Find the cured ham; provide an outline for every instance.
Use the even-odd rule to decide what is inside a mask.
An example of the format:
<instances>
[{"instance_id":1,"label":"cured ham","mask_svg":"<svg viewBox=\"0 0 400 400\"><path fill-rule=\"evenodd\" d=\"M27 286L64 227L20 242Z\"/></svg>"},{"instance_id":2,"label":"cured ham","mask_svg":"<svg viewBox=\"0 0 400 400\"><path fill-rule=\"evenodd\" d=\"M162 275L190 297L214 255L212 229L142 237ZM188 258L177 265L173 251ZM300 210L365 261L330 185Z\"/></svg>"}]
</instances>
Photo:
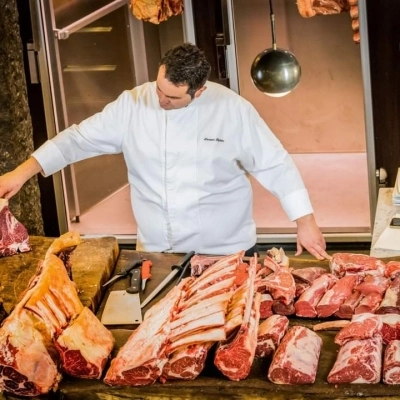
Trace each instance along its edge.
<instances>
[{"instance_id":1,"label":"cured ham","mask_svg":"<svg viewBox=\"0 0 400 400\"><path fill-rule=\"evenodd\" d=\"M378 334L376 337L360 340L350 340L340 347L338 355L334 365L329 374L327 379L329 383L333 384L350 383L367 383L371 384L379 382L381 378L382 358L382 337Z\"/></svg>"},{"instance_id":2,"label":"cured ham","mask_svg":"<svg viewBox=\"0 0 400 400\"><path fill-rule=\"evenodd\" d=\"M316 333L309 329L301 326L293 326L284 337L277 350L274 356L268 371L268 379L272 382L278 384L310 384L315 382L319 358L322 346L322 339Z\"/></svg>"},{"instance_id":3,"label":"cured ham","mask_svg":"<svg viewBox=\"0 0 400 400\"><path fill-rule=\"evenodd\" d=\"M0 198L0 257L11 256L20 253L26 252L31 250L29 235L27 230L24 225L19 222L12 213L9 207L8 199Z\"/></svg>"}]
</instances>

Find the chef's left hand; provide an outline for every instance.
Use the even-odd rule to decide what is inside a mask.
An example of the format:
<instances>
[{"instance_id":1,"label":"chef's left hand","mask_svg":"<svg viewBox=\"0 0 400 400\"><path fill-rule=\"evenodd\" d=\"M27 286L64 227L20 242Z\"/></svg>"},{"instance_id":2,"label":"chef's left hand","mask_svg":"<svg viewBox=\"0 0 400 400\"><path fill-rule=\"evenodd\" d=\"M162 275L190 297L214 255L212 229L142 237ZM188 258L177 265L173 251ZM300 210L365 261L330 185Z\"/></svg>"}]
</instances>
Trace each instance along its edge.
<instances>
[{"instance_id":1,"label":"chef's left hand","mask_svg":"<svg viewBox=\"0 0 400 400\"><path fill-rule=\"evenodd\" d=\"M300 218L296 220L297 226L297 249L296 256L302 253L304 248L312 255L319 260L329 259L331 258L326 251L326 243L324 238L318 226L317 225L313 214L309 214Z\"/></svg>"}]
</instances>

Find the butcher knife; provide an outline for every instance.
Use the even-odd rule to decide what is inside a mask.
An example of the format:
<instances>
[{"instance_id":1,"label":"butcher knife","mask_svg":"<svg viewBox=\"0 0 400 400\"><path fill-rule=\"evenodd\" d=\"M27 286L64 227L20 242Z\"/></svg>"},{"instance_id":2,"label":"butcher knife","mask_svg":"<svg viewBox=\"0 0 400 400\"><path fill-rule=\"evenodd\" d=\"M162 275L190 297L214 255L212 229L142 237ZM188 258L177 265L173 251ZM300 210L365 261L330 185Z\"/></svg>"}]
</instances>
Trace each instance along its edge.
<instances>
[{"instance_id":1,"label":"butcher knife","mask_svg":"<svg viewBox=\"0 0 400 400\"><path fill-rule=\"evenodd\" d=\"M130 287L125 290L118 290L110 292L106 302L104 310L102 314L101 321L104 325L123 325L127 324L132 325L142 323L142 314L140 304L140 294L139 296L141 269L139 268L135 268L130 272L131 278L130 283Z\"/></svg>"},{"instance_id":2,"label":"butcher knife","mask_svg":"<svg viewBox=\"0 0 400 400\"><path fill-rule=\"evenodd\" d=\"M185 255L179 263L171 266L171 271L164 279L149 295L140 305L141 308L145 307L147 304L163 290L179 272L183 275L186 270L185 268L186 264L188 264L195 253L193 250Z\"/></svg>"}]
</instances>

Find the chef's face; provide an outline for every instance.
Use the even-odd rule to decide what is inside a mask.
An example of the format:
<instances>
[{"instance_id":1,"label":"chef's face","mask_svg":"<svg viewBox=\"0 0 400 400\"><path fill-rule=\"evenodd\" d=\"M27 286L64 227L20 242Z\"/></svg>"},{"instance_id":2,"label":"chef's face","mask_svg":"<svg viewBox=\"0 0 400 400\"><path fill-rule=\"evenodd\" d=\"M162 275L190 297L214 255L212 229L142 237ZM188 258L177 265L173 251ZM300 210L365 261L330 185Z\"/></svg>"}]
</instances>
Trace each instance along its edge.
<instances>
[{"instance_id":1,"label":"chef's face","mask_svg":"<svg viewBox=\"0 0 400 400\"><path fill-rule=\"evenodd\" d=\"M169 81L165 76L165 67L161 66L159 69L157 78L156 83L156 89L159 100L160 107L166 110L177 109L185 107L193 101L193 99L199 97L206 87L204 87L196 91L193 98L187 93L188 89L188 85L177 86Z\"/></svg>"}]
</instances>

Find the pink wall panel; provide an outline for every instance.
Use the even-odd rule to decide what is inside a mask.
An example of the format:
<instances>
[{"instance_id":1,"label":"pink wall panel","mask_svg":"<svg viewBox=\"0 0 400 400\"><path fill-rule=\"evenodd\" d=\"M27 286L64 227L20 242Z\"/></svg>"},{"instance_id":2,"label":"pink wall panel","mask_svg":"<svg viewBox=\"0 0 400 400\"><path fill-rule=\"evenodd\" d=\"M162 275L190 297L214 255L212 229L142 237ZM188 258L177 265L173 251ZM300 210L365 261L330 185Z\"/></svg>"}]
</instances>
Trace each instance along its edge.
<instances>
[{"instance_id":1,"label":"pink wall panel","mask_svg":"<svg viewBox=\"0 0 400 400\"><path fill-rule=\"evenodd\" d=\"M308 18L300 17L295 0L275 0L273 4L277 31L277 46L283 48L289 48L296 56L302 68L302 76L298 87L284 98L271 98L258 91L251 82L250 71L251 64L258 53L272 45L269 14L269 2L265 0L233 0L237 49L240 93L253 104L290 153L341 153L366 152L366 147L360 46L353 42L350 17L349 13Z\"/></svg>"}]
</instances>

